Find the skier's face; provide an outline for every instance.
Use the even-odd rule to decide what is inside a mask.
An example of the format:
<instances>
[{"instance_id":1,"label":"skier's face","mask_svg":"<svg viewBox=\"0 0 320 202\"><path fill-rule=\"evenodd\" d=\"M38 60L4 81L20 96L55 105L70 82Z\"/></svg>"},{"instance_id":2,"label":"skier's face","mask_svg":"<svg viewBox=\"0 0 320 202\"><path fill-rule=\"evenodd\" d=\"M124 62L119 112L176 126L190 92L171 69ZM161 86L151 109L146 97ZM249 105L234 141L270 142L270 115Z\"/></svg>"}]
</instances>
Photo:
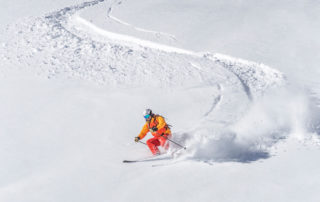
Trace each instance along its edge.
<instances>
[{"instance_id":1,"label":"skier's face","mask_svg":"<svg viewBox=\"0 0 320 202\"><path fill-rule=\"evenodd\" d=\"M146 121L152 120L151 119L151 115L145 115L144 117Z\"/></svg>"}]
</instances>

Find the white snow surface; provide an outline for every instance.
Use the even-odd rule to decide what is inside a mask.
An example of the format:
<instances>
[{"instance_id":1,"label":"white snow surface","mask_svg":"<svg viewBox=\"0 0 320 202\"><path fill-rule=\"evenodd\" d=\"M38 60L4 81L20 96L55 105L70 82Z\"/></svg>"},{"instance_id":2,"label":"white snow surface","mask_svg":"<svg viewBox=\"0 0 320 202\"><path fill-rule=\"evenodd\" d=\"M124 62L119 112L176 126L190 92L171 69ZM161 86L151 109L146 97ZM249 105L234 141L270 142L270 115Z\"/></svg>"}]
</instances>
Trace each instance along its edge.
<instances>
[{"instance_id":1,"label":"white snow surface","mask_svg":"<svg viewBox=\"0 0 320 202\"><path fill-rule=\"evenodd\" d=\"M319 163L320 145L320 124L317 93L320 89L313 78L302 86L300 82L309 80L285 67L281 68L288 76L276 69L264 64L217 53L207 52L209 46L218 50L220 37L210 37L198 30L204 30L208 27L198 20L226 16L226 24L213 21L214 25L231 25L236 22L229 19L227 13L212 14L212 10L228 7L242 15L242 6L257 7L252 1L245 2L231 1L191 1L187 2L170 1L111 1L97 0L88 2L70 1L74 5L41 14L36 13L21 18L20 14L9 14L18 20L3 27L0 38L0 149L0 201L10 202L63 201L248 201L317 201L320 184ZM154 112L164 115L168 123L172 125L173 140L186 146L188 150L179 150L171 160L154 161L125 165L122 160L140 159L152 155L145 145L134 143L133 138L138 135L144 123L141 113L146 108L152 108ZM247 51L262 42L253 37L256 43L248 43L246 47L231 43L234 49ZM254 23L248 22L249 31L257 29L264 22L259 17ZM272 64L284 65L278 59L282 54L277 50L278 56L270 60ZM189 39L191 35L196 37L203 36L198 45ZM42 4L34 0L33 5L40 11ZM187 22L181 19L188 14L194 17ZM170 153L180 147L170 143ZM55 1L55 7L65 5L60 1ZM189 25L193 25L192 34L183 32L190 29ZM164 26L169 16L172 22ZM292 9L300 8L300 4L295 2L296 8ZM268 61L269 54L262 61ZM178 15L171 14L178 10ZM255 55L246 54L251 58Z\"/></svg>"}]
</instances>

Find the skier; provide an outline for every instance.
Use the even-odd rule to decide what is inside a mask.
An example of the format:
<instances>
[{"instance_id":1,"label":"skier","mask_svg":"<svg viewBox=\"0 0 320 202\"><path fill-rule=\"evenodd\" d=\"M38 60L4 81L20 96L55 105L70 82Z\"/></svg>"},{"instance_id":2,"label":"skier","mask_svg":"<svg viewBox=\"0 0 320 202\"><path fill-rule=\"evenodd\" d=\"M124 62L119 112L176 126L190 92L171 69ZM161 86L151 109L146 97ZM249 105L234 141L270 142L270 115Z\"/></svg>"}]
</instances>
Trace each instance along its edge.
<instances>
[{"instance_id":1,"label":"skier","mask_svg":"<svg viewBox=\"0 0 320 202\"><path fill-rule=\"evenodd\" d=\"M146 122L142 129L140 133L136 138L135 136L135 141L137 142L142 139L146 136L148 132L152 132L151 133L154 137L148 140L147 141L146 143L151 151L153 155L159 155L160 153L158 146L162 146L166 151L169 147L169 145L167 141L168 138L171 138L171 133L169 125L166 123L164 117L161 116L156 114L153 114L151 109L145 109L143 113L144 119L145 117Z\"/></svg>"}]
</instances>

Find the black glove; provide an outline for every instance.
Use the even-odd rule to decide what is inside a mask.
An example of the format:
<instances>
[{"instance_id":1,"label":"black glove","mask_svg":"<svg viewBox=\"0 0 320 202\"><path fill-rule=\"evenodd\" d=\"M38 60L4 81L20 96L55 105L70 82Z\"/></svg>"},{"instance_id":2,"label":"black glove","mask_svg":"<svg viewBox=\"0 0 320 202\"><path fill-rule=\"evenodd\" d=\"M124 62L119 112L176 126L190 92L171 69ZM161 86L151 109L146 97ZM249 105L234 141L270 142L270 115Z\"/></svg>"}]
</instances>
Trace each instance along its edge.
<instances>
[{"instance_id":1,"label":"black glove","mask_svg":"<svg viewBox=\"0 0 320 202\"><path fill-rule=\"evenodd\" d=\"M140 137L135 137L134 141L135 139L135 142L138 142L140 139Z\"/></svg>"},{"instance_id":2,"label":"black glove","mask_svg":"<svg viewBox=\"0 0 320 202\"><path fill-rule=\"evenodd\" d=\"M155 132L159 129L156 127L152 127L151 131L152 130L154 132Z\"/></svg>"}]
</instances>

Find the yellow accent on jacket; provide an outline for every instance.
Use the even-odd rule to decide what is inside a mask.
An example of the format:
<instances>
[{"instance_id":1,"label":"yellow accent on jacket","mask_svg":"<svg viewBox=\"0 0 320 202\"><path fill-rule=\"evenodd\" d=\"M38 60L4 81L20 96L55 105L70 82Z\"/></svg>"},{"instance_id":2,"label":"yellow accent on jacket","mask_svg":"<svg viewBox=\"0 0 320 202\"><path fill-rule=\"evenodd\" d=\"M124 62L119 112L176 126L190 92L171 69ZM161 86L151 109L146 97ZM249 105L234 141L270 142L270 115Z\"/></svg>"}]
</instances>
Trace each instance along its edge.
<instances>
[{"instance_id":1,"label":"yellow accent on jacket","mask_svg":"<svg viewBox=\"0 0 320 202\"><path fill-rule=\"evenodd\" d=\"M142 139L146 136L148 132L151 132L152 135L156 137L158 137L163 134L171 135L171 131L170 129L165 121L164 117L163 117L159 115L154 115L151 119L151 120L146 122L141 131L139 135L137 136L141 139ZM159 129L156 131L152 131L153 126L154 127L156 127Z\"/></svg>"}]
</instances>

